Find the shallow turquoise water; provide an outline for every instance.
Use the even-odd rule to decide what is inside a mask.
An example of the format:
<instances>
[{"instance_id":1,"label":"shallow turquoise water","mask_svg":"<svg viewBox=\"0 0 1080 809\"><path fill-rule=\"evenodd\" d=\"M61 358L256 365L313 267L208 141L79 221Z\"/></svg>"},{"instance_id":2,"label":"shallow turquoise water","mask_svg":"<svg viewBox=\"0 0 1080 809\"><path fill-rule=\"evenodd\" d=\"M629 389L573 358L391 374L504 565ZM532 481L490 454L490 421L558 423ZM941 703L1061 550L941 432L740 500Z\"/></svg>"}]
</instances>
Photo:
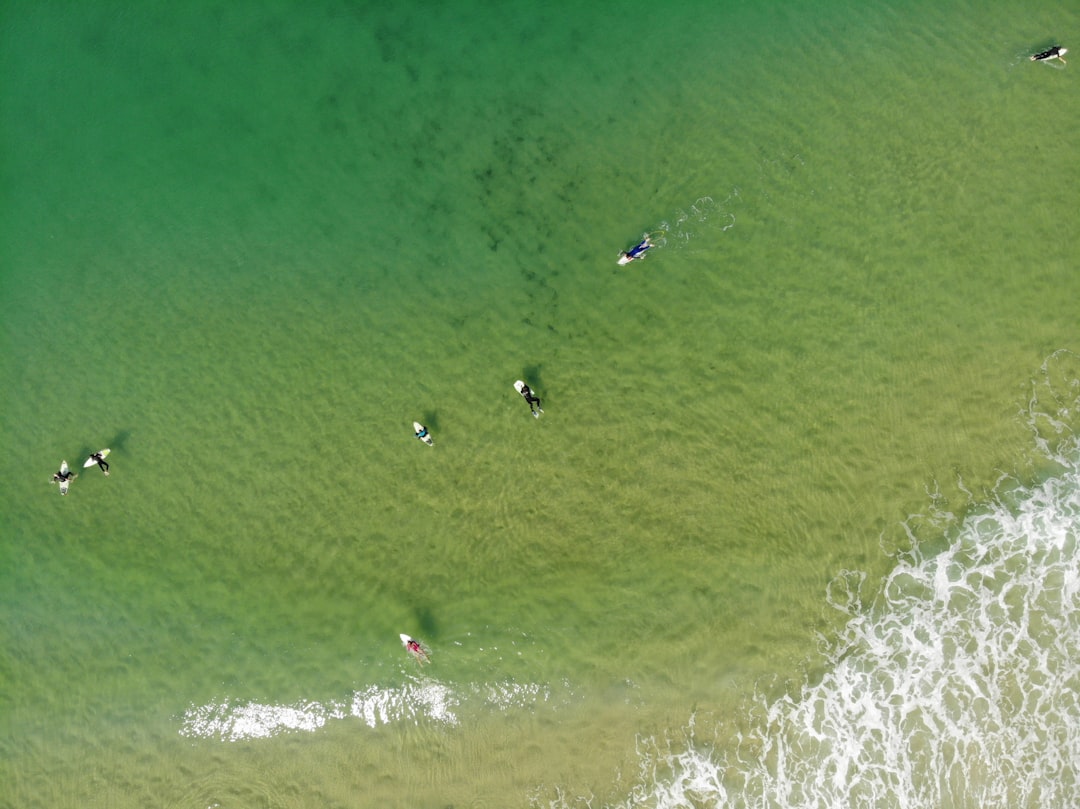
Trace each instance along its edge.
<instances>
[{"instance_id":1,"label":"shallow turquoise water","mask_svg":"<svg viewBox=\"0 0 1080 809\"><path fill-rule=\"evenodd\" d=\"M908 516L944 499L959 511L1007 470L1037 475L1022 411L1043 359L1077 343L1076 159L1065 123L1076 114L1073 69L1029 64L1025 55L1077 23L1058 8L891 6L600 6L587 10L484 4L452 10L277 4L164 6L12 4L3 13L3 170L3 567L4 800L16 805L469 805L619 789L616 768L634 760L634 735L681 727L694 708L724 727L755 683L796 681L817 663L815 633L836 625L824 593L842 569L884 574ZM74 464L103 445L113 449L111 478L85 469L64 501L45 482L62 457ZM617 270L614 256L648 229L666 234L648 261ZM433 665L419 672L399 649L397 632L416 634L432 647ZM535 422L510 385L525 377L544 399L545 415ZM281 721L280 708L303 705L326 721L308 731ZM276 707L234 738L221 730L251 705ZM432 428L433 449L410 436L414 418Z\"/></svg>"}]
</instances>

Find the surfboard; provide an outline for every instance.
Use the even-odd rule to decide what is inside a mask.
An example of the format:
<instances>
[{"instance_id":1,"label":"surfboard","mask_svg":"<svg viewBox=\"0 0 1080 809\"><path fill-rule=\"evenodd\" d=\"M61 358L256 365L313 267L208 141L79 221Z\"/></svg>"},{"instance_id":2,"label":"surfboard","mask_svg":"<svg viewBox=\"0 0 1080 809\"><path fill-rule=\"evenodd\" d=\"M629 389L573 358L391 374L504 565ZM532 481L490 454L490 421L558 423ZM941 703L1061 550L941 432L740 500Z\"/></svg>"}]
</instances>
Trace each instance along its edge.
<instances>
[{"instance_id":1,"label":"surfboard","mask_svg":"<svg viewBox=\"0 0 1080 809\"><path fill-rule=\"evenodd\" d=\"M413 426L414 428L414 435L429 446L433 446L433 440L425 427L418 422L414 422Z\"/></svg>"},{"instance_id":2,"label":"surfboard","mask_svg":"<svg viewBox=\"0 0 1080 809\"><path fill-rule=\"evenodd\" d=\"M628 253L622 252L618 260L618 265L624 265L629 263L634 260L632 257L627 254Z\"/></svg>"},{"instance_id":3,"label":"surfboard","mask_svg":"<svg viewBox=\"0 0 1080 809\"><path fill-rule=\"evenodd\" d=\"M96 464L97 460L93 457L89 457L84 463L84 468L88 468ZM99 453L103 459L108 457L111 451L111 450L106 448L99 451Z\"/></svg>"},{"instance_id":4,"label":"surfboard","mask_svg":"<svg viewBox=\"0 0 1080 809\"><path fill-rule=\"evenodd\" d=\"M399 636L404 647L410 653L421 663L428 662L428 657L426 652L421 645L407 634L400 633ZM410 648L410 643L415 643L417 648Z\"/></svg>"},{"instance_id":5,"label":"surfboard","mask_svg":"<svg viewBox=\"0 0 1080 809\"><path fill-rule=\"evenodd\" d=\"M74 476L70 478L60 481L59 486L60 494L65 496L68 492L70 483ZM66 474L69 470L66 460L62 461L59 472L62 474Z\"/></svg>"}]
</instances>

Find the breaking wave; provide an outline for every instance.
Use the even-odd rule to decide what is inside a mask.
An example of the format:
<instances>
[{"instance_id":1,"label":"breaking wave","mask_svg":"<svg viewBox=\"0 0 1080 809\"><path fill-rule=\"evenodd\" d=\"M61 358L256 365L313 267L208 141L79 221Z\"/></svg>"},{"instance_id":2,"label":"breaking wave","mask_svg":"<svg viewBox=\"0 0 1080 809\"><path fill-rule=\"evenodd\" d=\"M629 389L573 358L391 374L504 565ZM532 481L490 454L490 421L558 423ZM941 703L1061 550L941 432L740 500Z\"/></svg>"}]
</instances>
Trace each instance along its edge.
<instances>
[{"instance_id":1,"label":"breaking wave","mask_svg":"<svg viewBox=\"0 0 1080 809\"><path fill-rule=\"evenodd\" d=\"M499 710L530 707L551 700L551 690L544 685L507 683L453 687L429 679L418 679L395 687L372 686L354 693L348 701L301 701L291 704L225 701L191 706L182 717L180 732L182 736L238 741L270 737L285 732L317 731L333 720L359 719L371 728L398 722L431 721L448 725L458 725L458 712L467 701L472 707L482 705Z\"/></svg>"},{"instance_id":2,"label":"breaking wave","mask_svg":"<svg viewBox=\"0 0 1080 809\"><path fill-rule=\"evenodd\" d=\"M625 798L608 805L623 807L751 807L763 809L806 807L979 807L1074 807L1080 805L1080 449L1076 427L1080 414L1080 365L1072 352L1057 352L1044 365L1025 415L1033 433L1044 479L1029 486L1003 479L990 502L947 524L941 537L901 554L871 605L860 602L861 572L843 571L829 591L829 602L850 616L837 637L827 645L825 674L796 693L777 699L755 698L736 744L716 740L693 719L676 740L650 738L639 740L639 769ZM599 806L593 797L558 794L548 807Z\"/></svg>"}]
</instances>

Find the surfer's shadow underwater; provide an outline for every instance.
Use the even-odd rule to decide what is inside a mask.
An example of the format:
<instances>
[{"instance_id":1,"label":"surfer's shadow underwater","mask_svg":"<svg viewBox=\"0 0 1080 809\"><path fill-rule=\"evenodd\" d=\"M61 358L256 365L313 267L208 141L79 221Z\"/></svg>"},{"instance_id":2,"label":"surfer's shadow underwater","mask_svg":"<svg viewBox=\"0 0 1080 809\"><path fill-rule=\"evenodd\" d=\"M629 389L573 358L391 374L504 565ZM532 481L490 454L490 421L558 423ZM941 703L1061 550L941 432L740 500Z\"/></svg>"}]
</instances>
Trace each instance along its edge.
<instances>
[{"instance_id":1,"label":"surfer's shadow underwater","mask_svg":"<svg viewBox=\"0 0 1080 809\"><path fill-rule=\"evenodd\" d=\"M542 364L534 364L521 369L520 378L529 381L530 384L538 390L546 390L546 388L542 374Z\"/></svg>"},{"instance_id":2,"label":"surfer's shadow underwater","mask_svg":"<svg viewBox=\"0 0 1080 809\"><path fill-rule=\"evenodd\" d=\"M439 627L433 611L429 606L420 606L413 609L414 615L414 620L424 636L428 638L437 637L439 633Z\"/></svg>"},{"instance_id":3,"label":"surfer's shadow underwater","mask_svg":"<svg viewBox=\"0 0 1080 809\"><path fill-rule=\"evenodd\" d=\"M120 430L113 438L107 442L107 445L117 451L126 451L128 441L132 434L132 431L128 430Z\"/></svg>"}]
</instances>

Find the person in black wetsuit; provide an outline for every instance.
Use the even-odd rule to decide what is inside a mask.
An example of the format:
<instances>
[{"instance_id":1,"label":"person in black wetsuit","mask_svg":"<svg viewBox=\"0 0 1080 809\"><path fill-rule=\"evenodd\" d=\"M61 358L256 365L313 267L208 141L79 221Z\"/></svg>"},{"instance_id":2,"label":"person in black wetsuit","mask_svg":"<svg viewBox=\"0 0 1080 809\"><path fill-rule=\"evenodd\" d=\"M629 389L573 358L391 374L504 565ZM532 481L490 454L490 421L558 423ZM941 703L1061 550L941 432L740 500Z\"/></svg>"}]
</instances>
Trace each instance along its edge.
<instances>
[{"instance_id":1,"label":"person in black wetsuit","mask_svg":"<svg viewBox=\"0 0 1080 809\"><path fill-rule=\"evenodd\" d=\"M519 392L524 398L529 405L533 415L538 418L543 411L540 398L534 395L530 388L526 383L522 382Z\"/></svg>"},{"instance_id":2,"label":"person in black wetsuit","mask_svg":"<svg viewBox=\"0 0 1080 809\"><path fill-rule=\"evenodd\" d=\"M74 479L77 475L69 469L65 471L61 469L53 475L50 482L55 483L62 483Z\"/></svg>"},{"instance_id":3,"label":"person in black wetsuit","mask_svg":"<svg viewBox=\"0 0 1080 809\"><path fill-rule=\"evenodd\" d=\"M1035 54L1030 57L1030 61L1047 61L1057 59L1061 61L1063 65L1067 64L1064 55L1068 52L1067 48L1055 45L1045 51Z\"/></svg>"},{"instance_id":4,"label":"person in black wetsuit","mask_svg":"<svg viewBox=\"0 0 1080 809\"><path fill-rule=\"evenodd\" d=\"M101 452L97 452L90 455L90 460L94 460L107 477L109 474L109 465L105 460Z\"/></svg>"}]
</instances>

